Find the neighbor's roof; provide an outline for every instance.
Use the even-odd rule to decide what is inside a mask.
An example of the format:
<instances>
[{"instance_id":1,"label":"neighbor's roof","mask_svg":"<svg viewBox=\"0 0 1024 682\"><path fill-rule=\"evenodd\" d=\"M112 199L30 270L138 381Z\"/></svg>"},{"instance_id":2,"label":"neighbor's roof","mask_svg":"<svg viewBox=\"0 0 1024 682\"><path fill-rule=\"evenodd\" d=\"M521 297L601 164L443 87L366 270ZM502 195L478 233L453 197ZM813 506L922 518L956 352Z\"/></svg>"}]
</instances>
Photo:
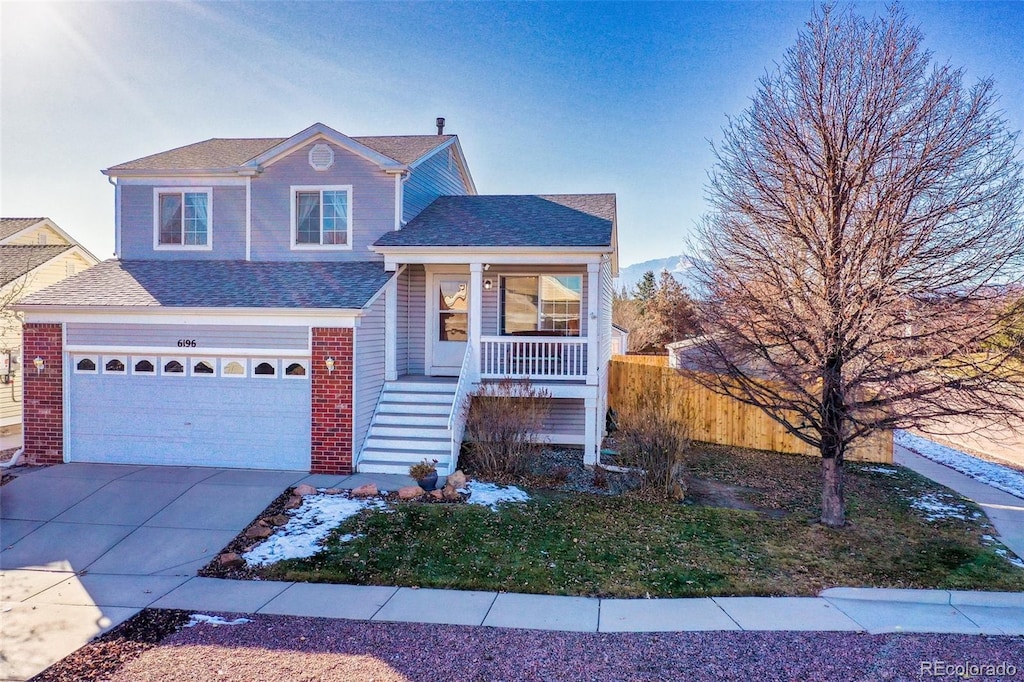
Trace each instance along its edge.
<instances>
[{"instance_id":1,"label":"neighbor's roof","mask_svg":"<svg viewBox=\"0 0 1024 682\"><path fill-rule=\"evenodd\" d=\"M35 305L81 307L126 306L166 307L285 308L356 309L363 307L391 277L380 262L259 262L182 260L170 261L127 261L109 260L21 300L20 305Z\"/></svg>"},{"instance_id":2,"label":"neighbor's roof","mask_svg":"<svg viewBox=\"0 0 1024 682\"><path fill-rule=\"evenodd\" d=\"M0 286L6 285L68 250L75 247L70 244L63 245L0 245Z\"/></svg>"},{"instance_id":3,"label":"neighbor's roof","mask_svg":"<svg viewBox=\"0 0 1024 682\"><path fill-rule=\"evenodd\" d=\"M214 138L112 166L108 171L147 170L181 170L222 169L238 167L291 138ZM353 137L351 139L402 164L410 164L455 136L451 135L412 135L400 136Z\"/></svg>"},{"instance_id":4,"label":"neighbor's roof","mask_svg":"<svg viewBox=\"0 0 1024 682\"><path fill-rule=\"evenodd\" d=\"M45 217L30 217L26 218L0 218L0 240L5 239L46 219Z\"/></svg>"},{"instance_id":5,"label":"neighbor's roof","mask_svg":"<svg viewBox=\"0 0 1024 682\"><path fill-rule=\"evenodd\" d=\"M376 247L612 247L616 207L615 194L587 194L583 195L512 195L440 196L401 230L387 233L376 241Z\"/></svg>"}]
</instances>

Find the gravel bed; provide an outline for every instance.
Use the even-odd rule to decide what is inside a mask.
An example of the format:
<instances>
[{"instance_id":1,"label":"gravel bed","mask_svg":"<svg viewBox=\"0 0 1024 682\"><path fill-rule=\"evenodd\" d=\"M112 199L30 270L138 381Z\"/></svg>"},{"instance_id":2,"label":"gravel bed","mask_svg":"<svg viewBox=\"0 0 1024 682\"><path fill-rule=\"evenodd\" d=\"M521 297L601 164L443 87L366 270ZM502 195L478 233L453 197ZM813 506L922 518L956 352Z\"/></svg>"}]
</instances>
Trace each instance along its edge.
<instances>
[{"instance_id":1,"label":"gravel bed","mask_svg":"<svg viewBox=\"0 0 1024 682\"><path fill-rule=\"evenodd\" d=\"M114 666L88 667L100 642L90 644L44 673L38 680L52 681L104 679L113 682L176 682L181 681L255 682L280 680L480 682L585 680L595 682L686 680L803 680L920 680L921 662L937 660L955 664L1013 664L1019 676L1024 668L1024 638L946 635L762 632L729 632L610 634L553 632L458 626L355 621L256 615L243 625L180 627L156 645L136 646ZM102 641L109 651L115 636Z\"/></svg>"},{"instance_id":2,"label":"gravel bed","mask_svg":"<svg viewBox=\"0 0 1024 682\"><path fill-rule=\"evenodd\" d=\"M524 483L538 487L550 488L567 491L604 495L619 495L639 487L636 475L611 471L602 468L600 472L584 467L582 450L574 448L547 447L531 462L530 475ZM603 456L602 461L606 464L610 463L607 456ZM604 482L600 484L602 477Z\"/></svg>"}]
</instances>

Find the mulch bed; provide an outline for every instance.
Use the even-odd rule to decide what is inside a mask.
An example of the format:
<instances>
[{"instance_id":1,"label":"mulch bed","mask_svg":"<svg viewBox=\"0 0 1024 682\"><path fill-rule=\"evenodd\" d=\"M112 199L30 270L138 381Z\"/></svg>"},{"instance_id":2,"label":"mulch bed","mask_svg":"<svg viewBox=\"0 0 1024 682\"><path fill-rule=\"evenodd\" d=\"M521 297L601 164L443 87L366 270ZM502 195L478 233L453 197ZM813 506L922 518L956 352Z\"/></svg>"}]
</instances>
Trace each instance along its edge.
<instances>
[{"instance_id":1,"label":"mulch bed","mask_svg":"<svg viewBox=\"0 0 1024 682\"><path fill-rule=\"evenodd\" d=\"M127 664L158 645L169 635L181 628L189 619L189 612L176 610L158 610L146 609L71 654L32 678L31 682L78 682L107 679Z\"/></svg>"}]
</instances>

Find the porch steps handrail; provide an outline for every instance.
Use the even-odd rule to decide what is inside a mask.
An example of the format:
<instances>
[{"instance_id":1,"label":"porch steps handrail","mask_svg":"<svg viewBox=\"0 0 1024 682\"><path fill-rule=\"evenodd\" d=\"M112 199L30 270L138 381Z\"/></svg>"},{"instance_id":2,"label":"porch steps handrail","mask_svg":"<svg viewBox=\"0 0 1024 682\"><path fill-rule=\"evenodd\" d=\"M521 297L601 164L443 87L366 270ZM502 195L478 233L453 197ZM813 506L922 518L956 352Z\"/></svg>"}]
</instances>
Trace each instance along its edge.
<instances>
[{"instance_id":1,"label":"porch steps handrail","mask_svg":"<svg viewBox=\"0 0 1024 682\"><path fill-rule=\"evenodd\" d=\"M460 370L448 425L448 429L451 435L451 470L453 471L457 468L458 460L465 429L467 406L470 389L476 382L475 345L468 342Z\"/></svg>"}]
</instances>

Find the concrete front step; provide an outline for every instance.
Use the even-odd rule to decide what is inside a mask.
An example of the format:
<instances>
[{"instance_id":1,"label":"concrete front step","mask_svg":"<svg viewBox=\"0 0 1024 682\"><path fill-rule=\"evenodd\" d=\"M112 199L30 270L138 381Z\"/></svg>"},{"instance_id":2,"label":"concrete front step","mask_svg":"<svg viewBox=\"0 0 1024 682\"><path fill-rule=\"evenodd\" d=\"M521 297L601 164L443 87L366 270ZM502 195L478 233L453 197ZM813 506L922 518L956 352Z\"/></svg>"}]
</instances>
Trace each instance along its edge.
<instances>
[{"instance_id":1,"label":"concrete front step","mask_svg":"<svg viewBox=\"0 0 1024 682\"><path fill-rule=\"evenodd\" d=\"M394 402L413 403L417 405L424 404L443 404L450 407L454 399L454 392L450 393L426 392L414 392L391 390L384 390L381 397L388 402Z\"/></svg>"},{"instance_id":2,"label":"concrete front step","mask_svg":"<svg viewBox=\"0 0 1024 682\"><path fill-rule=\"evenodd\" d=\"M408 475L410 463L400 463L384 460L362 458L359 463L358 467L359 473L370 473L397 474ZM446 460L442 462L439 460L437 467L438 475L442 477L451 474L450 463Z\"/></svg>"},{"instance_id":3,"label":"concrete front step","mask_svg":"<svg viewBox=\"0 0 1024 682\"><path fill-rule=\"evenodd\" d=\"M454 394L457 384L455 380L450 382L446 381L426 381L404 380L399 380L392 382L388 382L385 387L387 389L393 389L412 392L446 392L450 394Z\"/></svg>"},{"instance_id":4,"label":"concrete front step","mask_svg":"<svg viewBox=\"0 0 1024 682\"><path fill-rule=\"evenodd\" d=\"M396 412L391 413L378 413L374 421L374 426L381 425L399 425L413 427L438 427L447 429L449 418L447 414L437 415L426 415L410 413Z\"/></svg>"},{"instance_id":5,"label":"concrete front step","mask_svg":"<svg viewBox=\"0 0 1024 682\"><path fill-rule=\"evenodd\" d=\"M368 439L364 450L369 449L419 452L426 453L449 453L451 448L450 437L442 438L416 437L409 434L403 437L383 436L372 436Z\"/></svg>"},{"instance_id":6,"label":"concrete front step","mask_svg":"<svg viewBox=\"0 0 1024 682\"><path fill-rule=\"evenodd\" d=\"M387 396L383 396L378 408L378 413L385 414L395 414L444 415L447 420L452 408L451 402L445 403L426 403L420 404L405 402L396 402L389 400Z\"/></svg>"},{"instance_id":7,"label":"concrete front step","mask_svg":"<svg viewBox=\"0 0 1024 682\"><path fill-rule=\"evenodd\" d=\"M424 438L442 440L449 443L451 436L445 419L444 424L429 426L403 423L387 424L377 423L372 426L370 432L370 437Z\"/></svg>"}]
</instances>

